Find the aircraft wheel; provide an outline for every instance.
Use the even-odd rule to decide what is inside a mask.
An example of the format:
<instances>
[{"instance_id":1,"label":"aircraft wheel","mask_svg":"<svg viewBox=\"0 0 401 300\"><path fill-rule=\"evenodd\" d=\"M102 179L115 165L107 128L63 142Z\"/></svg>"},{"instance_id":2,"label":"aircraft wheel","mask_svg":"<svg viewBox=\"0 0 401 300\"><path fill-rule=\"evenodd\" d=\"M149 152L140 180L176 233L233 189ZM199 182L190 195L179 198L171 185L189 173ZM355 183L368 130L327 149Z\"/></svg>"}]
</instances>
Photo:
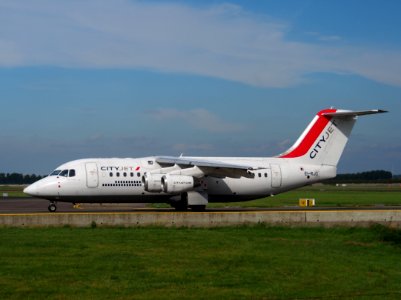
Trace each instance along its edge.
<instances>
[{"instance_id":1,"label":"aircraft wheel","mask_svg":"<svg viewBox=\"0 0 401 300\"><path fill-rule=\"evenodd\" d=\"M56 212L57 208L55 203L50 203L52 204L49 204L48 208L49 212Z\"/></svg>"}]
</instances>

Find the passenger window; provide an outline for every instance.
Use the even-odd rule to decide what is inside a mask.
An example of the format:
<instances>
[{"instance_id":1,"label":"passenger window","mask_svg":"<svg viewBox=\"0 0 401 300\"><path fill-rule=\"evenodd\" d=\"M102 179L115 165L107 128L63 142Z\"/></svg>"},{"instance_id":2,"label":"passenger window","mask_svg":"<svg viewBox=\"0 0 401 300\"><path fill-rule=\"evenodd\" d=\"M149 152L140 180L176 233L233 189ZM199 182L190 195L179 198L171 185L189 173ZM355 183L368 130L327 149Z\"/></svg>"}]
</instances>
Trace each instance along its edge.
<instances>
[{"instance_id":1,"label":"passenger window","mask_svg":"<svg viewBox=\"0 0 401 300\"><path fill-rule=\"evenodd\" d=\"M124 177L127 177L127 173L125 171L123 174Z\"/></svg>"},{"instance_id":2,"label":"passenger window","mask_svg":"<svg viewBox=\"0 0 401 300\"><path fill-rule=\"evenodd\" d=\"M132 171L130 174L130 177L133 177L134 175L134 173Z\"/></svg>"},{"instance_id":3,"label":"passenger window","mask_svg":"<svg viewBox=\"0 0 401 300\"><path fill-rule=\"evenodd\" d=\"M268 176L267 173L264 173L264 175L267 179Z\"/></svg>"},{"instance_id":4,"label":"passenger window","mask_svg":"<svg viewBox=\"0 0 401 300\"><path fill-rule=\"evenodd\" d=\"M140 171L139 173L138 171L137 176L140 177L141 175Z\"/></svg>"},{"instance_id":5,"label":"passenger window","mask_svg":"<svg viewBox=\"0 0 401 300\"><path fill-rule=\"evenodd\" d=\"M117 171L116 176L119 177L120 175L119 171L118 173Z\"/></svg>"},{"instance_id":6,"label":"passenger window","mask_svg":"<svg viewBox=\"0 0 401 300\"><path fill-rule=\"evenodd\" d=\"M75 170L76 169L70 169L69 171L69 175L67 176L71 177L74 177L76 175Z\"/></svg>"},{"instance_id":7,"label":"passenger window","mask_svg":"<svg viewBox=\"0 0 401 300\"><path fill-rule=\"evenodd\" d=\"M110 177L113 177L113 173L111 171L109 174Z\"/></svg>"},{"instance_id":8,"label":"passenger window","mask_svg":"<svg viewBox=\"0 0 401 300\"><path fill-rule=\"evenodd\" d=\"M68 175L68 170L65 170L61 171L62 172L58 175L60 176L67 177Z\"/></svg>"},{"instance_id":9,"label":"passenger window","mask_svg":"<svg viewBox=\"0 0 401 300\"><path fill-rule=\"evenodd\" d=\"M261 177L261 173L258 173L258 176Z\"/></svg>"}]
</instances>

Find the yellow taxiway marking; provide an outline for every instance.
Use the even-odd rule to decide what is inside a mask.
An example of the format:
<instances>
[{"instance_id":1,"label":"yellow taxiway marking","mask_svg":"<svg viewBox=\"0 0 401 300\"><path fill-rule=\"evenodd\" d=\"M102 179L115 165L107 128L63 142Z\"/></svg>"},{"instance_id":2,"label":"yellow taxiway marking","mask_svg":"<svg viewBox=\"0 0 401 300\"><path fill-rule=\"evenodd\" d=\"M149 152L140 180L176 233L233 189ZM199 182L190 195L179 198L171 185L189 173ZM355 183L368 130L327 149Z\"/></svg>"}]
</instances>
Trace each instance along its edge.
<instances>
[{"instance_id":1,"label":"yellow taxiway marking","mask_svg":"<svg viewBox=\"0 0 401 300\"><path fill-rule=\"evenodd\" d=\"M190 211L186 212L166 211L155 211L152 209L141 209L141 211L125 212L60 212L52 213L48 212L34 213L0 213L0 216L41 216L76 215L124 215L147 214L186 214L190 215L199 214L253 214L257 213L262 214L287 213L287 214L302 213L334 213L332 212L341 213L353 213L357 212L370 213L396 212L401 212L401 208L399 209L395 209L361 210L356 209L354 210L291 210L255 211L217 211L195 212Z\"/></svg>"}]
</instances>

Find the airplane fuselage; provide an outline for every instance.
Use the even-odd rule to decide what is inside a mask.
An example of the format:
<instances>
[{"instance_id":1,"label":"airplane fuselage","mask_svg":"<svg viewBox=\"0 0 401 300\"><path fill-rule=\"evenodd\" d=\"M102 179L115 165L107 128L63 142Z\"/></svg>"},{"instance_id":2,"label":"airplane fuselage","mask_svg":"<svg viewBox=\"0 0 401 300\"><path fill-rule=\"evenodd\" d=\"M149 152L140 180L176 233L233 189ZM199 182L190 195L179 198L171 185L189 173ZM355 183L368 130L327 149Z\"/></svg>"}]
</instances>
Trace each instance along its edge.
<instances>
[{"instance_id":1,"label":"airplane fuselage","mask_svg":"<svg viewBox=\"0 0 401 300\"><path fill-rule=\"evenodd\" d=\"M54 175L50 175L41 181L40 197L50 200L72 202L162 202L164 197L166 202L172 197L171 193L146 191L143 179L145 173L161 169L164 167L157 163L155 157L140 158L108 159L104 158L84 159L69 162L57 168L61 173ZM216 160L227 163L235 163L258 166L258 170L248 172L252 175L248 178L240 177L236 178L221 176L206 176L198 180L195 184L196 188L207 193L209 202L217 202L249 200L274 195L299 187L334 177L336 173L336 167L289 163L289 159L277 158L248 158L213 157L205 159ZM35 196L35 187L31 186L30 194ZM73 176L69 176L70 171L73 170ZM186 184L182 181L177 184ZM179 195L180 191L173 194Z\"/></svg>"}]
</instances>

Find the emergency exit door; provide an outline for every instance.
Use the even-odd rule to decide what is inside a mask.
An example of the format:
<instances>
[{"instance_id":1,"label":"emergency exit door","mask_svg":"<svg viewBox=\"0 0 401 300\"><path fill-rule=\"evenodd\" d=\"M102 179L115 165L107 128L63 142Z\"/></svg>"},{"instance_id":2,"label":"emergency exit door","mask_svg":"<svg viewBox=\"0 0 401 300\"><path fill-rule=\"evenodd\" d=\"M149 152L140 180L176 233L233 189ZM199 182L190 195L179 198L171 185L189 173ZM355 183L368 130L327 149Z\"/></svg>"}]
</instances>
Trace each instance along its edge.
<instances>
[{"instance_id":1,"label":"emergency exit door","mask_svg":"<svg viewBox=\"0 0 401 300\"><path fill-rule=\"evenodd\" d=\"M91 163L86 163L85 168L86 166L86 177L87 187L92 188L93 188L97 187L99 183L98 172L97 164L93 162L89 162Z\"/></svg>"}]
</instances>

